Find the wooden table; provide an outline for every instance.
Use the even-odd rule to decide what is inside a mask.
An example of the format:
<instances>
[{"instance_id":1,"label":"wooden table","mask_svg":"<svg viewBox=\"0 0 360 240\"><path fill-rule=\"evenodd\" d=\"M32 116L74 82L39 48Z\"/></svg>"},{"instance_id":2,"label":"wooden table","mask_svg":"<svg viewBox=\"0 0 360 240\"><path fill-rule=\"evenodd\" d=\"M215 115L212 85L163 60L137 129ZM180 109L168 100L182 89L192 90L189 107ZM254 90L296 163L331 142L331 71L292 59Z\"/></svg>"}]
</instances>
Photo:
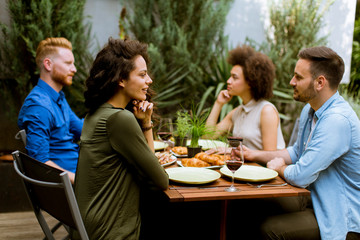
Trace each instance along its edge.
<instances>
[{"instance_id":1,"label":"wooden table","mask_svg":"<svg viewBox=\"0 0 360 240\"><path fill-rule=\"evenodd\" d=\"M228 201L236 199L247 199L272 198L298 196L309 196L311 192L306 189L299 188L289 185L283 186L269 187L265 186L261 188L257 188L249 185L245 182L235 181L235 186L242 190L239 192L226 192L223 190L231 185L231 179L223 175L221 178L212 183L203 185L183 185L172 182L170 182L169 188L164 192L170 202L185 202L221 200L221 214L220 239L226 239L226 218ZM265 183L277 184L286 183L283 179L278 176L274 179ZM259 165L252 163L248 165ZM172 165L171 167L176 167L176 165ZM252 183L255 184L262 184L260 183Z\"/></svg>"}]
</instances>

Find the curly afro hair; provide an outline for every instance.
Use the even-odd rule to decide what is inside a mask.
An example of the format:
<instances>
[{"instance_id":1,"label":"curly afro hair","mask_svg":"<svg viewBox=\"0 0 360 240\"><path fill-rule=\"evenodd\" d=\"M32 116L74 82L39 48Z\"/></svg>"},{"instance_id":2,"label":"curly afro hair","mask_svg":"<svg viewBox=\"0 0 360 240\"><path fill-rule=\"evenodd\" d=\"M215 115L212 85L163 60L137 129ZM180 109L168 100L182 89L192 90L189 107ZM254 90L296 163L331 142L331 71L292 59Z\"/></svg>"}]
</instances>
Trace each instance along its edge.
<instances>
[{"instance_id":1,"label":"curly afro hair","mask_svg":"<svg viewBox=\"0 0 360 240\"><path fill-rule=\"evenodd\" d=\"M245 79L251 89L251 93L253 97L256 101L262 99L270 99L273 95L273 84L275 76L275 67L273 63L269 57L264 54L260 52L255 51L252 47L245 45L237 47L229 52L228 63L234 66L238 65L242 67Z\"/></svg>"}]
</instances>

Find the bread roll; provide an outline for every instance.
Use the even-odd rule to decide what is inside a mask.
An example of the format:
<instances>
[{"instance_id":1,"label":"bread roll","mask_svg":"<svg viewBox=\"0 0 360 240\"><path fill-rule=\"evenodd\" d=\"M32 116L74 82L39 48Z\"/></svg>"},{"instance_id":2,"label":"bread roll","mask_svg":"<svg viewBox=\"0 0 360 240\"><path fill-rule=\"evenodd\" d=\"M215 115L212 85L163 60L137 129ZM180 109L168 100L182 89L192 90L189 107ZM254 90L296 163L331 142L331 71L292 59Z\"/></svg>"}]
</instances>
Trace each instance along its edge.
<instances>
[{"instance_id":1,"label":"bread roll","mask_svg":"<svg viewBox=\"0 0 360 240\"><path fill-rule=\"evenodd\" d=\"M196 158L185 158L181 160L183 166L188 167L207 167L211 166L210 164L204 161L200 160Z\"/></svg>"},{"instance_id":2,"label":"bread roll","mask_svg":"<svg viewBox=\"0 0 360 240\"><path fill-rule=\"evenodd\" d=\"M196 158L206 162L212 165L223 165L224 163L221 158L220 155L215 154L211 154L211 155L204 152L201 152L197 154L196 153L195 158Z\"/></svg>"},{"instance_id":3,"label":"bread roll","mask_svg":"<svg viewBox=\"0 0 360 240\"><path fill-rule=\"evenodd\" d=\"M171 149L175 154L182 155L186 155L188 154L187 149L187 147L183 147L179 146L178 147L174 147Z\"/></svg>"}]
</instances>

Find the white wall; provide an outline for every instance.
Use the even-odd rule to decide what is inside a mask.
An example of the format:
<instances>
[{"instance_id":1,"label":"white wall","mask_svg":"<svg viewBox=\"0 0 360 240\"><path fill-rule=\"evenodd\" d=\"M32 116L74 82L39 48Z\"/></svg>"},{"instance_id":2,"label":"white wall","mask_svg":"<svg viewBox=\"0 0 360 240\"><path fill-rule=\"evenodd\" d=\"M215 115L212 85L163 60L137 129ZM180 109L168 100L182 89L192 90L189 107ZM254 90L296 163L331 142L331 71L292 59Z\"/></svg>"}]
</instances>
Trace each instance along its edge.
<instances>
[{"instance_id":1,"label":"white wall","mask_svg":"<svg viewBox=\"0 0 360 240\"><path fill-rule=\"evenodd\" d=\"M90 16L89 20L92 24L92 29L95 36L95 45L91 50L96 54L99 49L101 49L108 40L109 37L118 38L119 36L119 30L118 25L120 13L122 8L118 0L87 0L84 11L84 16Z\"/></svg>"},{"instance_id":2,"label":"white wall","mask_svg":"<svg viewBox=\"0 0 360 240\"><path fill-rule=\"evenodd\" d=\"M320 36L328 35L328 46L338 53L343 59L345 63L345 71L342 83L348 83L350 79L350 71L353 35L356 4L356 0L336 0L324 16L324 27L320 32ZM229 35L229 44L233 47L244 42L246 37L249 37L259 43L263 42L265 38L264 26L269 25L269 15L267 7L268 3L268 0L234 0L234 3L227 17L227 24L225 30L225 34Z\"/></svg>"}]
</instances>

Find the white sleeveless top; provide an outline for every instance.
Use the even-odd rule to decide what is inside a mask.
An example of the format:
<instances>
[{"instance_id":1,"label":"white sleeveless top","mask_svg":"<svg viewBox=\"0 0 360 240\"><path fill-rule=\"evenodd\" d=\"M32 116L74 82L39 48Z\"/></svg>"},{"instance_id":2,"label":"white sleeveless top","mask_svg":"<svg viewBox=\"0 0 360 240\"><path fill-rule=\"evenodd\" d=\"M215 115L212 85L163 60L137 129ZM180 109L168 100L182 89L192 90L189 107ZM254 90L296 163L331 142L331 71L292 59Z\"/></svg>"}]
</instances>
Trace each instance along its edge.
<instances>
[{"instance_id":1,"label":"white sleeveless top","mask_svg":"<svg viewBox=\"0 0 360 240\"><path fill-rule=\"evenodd\" d=\"M253 99L245 105L241 105L237 107L233 114L232 118L233 126L233 135L237 137L242 137L244 145L251 149L262 150L263 148L260 125L261 113L262 110L265 105L271 105L277 111L276 107L271 103L269 101L263 100L256 101ZM280 122L279 123L277 133L277 149L285 149L285 143L281 129Z\"/></svg>"}]
</instances>

